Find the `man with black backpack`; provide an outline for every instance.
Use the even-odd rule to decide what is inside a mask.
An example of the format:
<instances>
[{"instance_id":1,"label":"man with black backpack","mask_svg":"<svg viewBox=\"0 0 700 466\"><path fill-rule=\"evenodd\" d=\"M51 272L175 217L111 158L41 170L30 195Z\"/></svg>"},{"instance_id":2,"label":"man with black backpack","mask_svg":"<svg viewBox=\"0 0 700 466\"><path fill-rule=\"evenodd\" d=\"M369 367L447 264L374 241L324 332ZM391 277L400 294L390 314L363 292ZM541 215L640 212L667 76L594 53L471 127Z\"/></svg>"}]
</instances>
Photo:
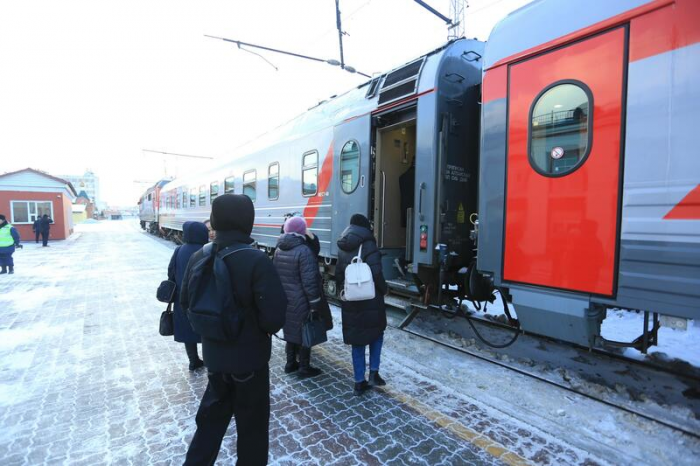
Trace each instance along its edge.
<instances>
[{"instance_id":1,"label":"man with black backpack","mask_svg":"<svg viewBox=\"0 0 700 466\"><path fill-rule=\"evenodd\" d=\"M211 225L216 232L216 238L190 258L183 280L180 301L195 331L202 336L203 358L208 371L209 380L196 417L197 429L188 450L185 465L213 465L232 416L236 419L238 465L265 465L268 458L270 401L269 362L271 351L271 334L278 332L284 325L287 302L280 279L272 263L265 253L252 247L251 233L255 214L252 201L245 195L224 194L212 202Z\"/></svg>"}]
</instances>

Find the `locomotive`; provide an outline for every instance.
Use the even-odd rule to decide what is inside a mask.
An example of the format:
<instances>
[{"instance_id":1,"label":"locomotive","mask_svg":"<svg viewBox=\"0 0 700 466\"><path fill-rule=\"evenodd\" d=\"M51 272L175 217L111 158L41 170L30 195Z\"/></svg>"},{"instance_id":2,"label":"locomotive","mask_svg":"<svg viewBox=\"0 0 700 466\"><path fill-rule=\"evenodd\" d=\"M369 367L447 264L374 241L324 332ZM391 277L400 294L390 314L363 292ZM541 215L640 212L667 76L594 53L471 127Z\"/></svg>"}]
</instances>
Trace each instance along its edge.
<instances>
[{"instance_id":1,"label":"locomotive","mask_svg":"<svg viewBox=\"0 0 700 466\"><path fill-rule=\"evenodd\" d=\"M495 289L515 308L521 329L585 346L628 345L644 350L656 343L660 315L691 319L700 317L700 158L691 156L693 129L699 126L700 91L693 83L700 73L700 3L689 0L640 0L577 2L546 0L532 3L510 14L495 27L486 43L461 38L317 106L243 148L234 157L198 174L177 179L161 187L155 218L141 223L178 240L184 220L207 220L212 200L222 193L245 193L257 208L253 236L259 246L272 253L285 217L302 214L319 240L327 294L337 296L333 270L338 250L335 241L357 211L369 217L382 252L384 272L392 292L439 308L455 299L490 300ZM601 337L601 323L610 307L644 312L646 324L635 342L610 342Z\"/></svg>"}]
</instances>

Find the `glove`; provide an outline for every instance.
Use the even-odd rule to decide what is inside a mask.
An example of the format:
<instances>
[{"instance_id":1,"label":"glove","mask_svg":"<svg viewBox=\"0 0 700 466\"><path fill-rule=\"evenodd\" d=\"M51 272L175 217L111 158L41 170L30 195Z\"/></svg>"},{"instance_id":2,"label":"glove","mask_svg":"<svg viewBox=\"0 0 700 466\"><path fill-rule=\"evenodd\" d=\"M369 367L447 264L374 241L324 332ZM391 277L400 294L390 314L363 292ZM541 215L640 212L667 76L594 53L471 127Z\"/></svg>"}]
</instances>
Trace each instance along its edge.
<instances>
[{"instance_id":1,"label":"glove","mask_svg":"<svg viewBox=\"0 0 700 466\"><path fill-rule=\"evenodd\" d=\"M19 244L16 244L16 248L21 249L23 249L23 245Z\"/></svg>"}]
</instances>

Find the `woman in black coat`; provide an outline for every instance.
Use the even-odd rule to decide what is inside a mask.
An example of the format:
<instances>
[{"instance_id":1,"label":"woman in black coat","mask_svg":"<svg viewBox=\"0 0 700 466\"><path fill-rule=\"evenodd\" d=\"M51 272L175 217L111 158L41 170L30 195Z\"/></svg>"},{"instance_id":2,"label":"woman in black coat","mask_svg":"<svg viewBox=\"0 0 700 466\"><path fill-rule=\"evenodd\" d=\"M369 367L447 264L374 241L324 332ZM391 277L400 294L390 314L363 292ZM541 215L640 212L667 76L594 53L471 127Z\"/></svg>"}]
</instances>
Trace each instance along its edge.
<instances>
[{"instance_id":1,"label":"woman in black coat","mask_svg":"<svg viewBox=\"0 0 700 466\"><path fill-rule=\"evenodd\" d=\"M316 255L309 246L306 239L306 223L303 217L291 217L284 224L284 234L279 238L273 261L282 282L287 299L287 308L284 329L284 338L287 342L286 347L287 362L285 366L285 372L290 373L299 370L300 377L312 377L320 374L321 370L310 365L310 348L302 347L302 327L308 316L309 312L319 312L328 329L332 328L332 322L329 309L323 298L323 288ZM297 363L297 354L299 359Z\"/></svg>"},{"instance_id":2,"label":"woman in black coat","mask_svg":"<svg viewBox=\"0 0 700 466\"><path fill-rule=\"evenodd\" d=\"M184 244L175 249L168 268L168 279L176 283L175 297L179 296L185 271L190 258L194 253L198 251L208 242L209 232L205 224L198 222L188 221L183 224L183 230ZM189 360L189 370L193 371L205 365L198 355L197 344L201 342L201 337L194 332L180 304L180 300L176 298L174 304L174 313L173 317L174 329L174 341L184 343Z\"/></svg>"},{"instance_id":3,"label":"woman in black coat","mask_svg":"<svg viewBox=\"0 0 700 466\"><path fill-rule=\"evenodd\" d=\"M344 343L352 345L352 354L355 382L354 393L357 397L372 386L382 386L386 383L379 375L380 354L383 343L383 336L387 323L384 298L388 288L382 272L381 255L371 230L371 226L367 218L360 214L354 214L351 218L350 225L342 234L337 243L339 249L336 270L336 279L340 290L344 289L345 270L362 246L362 260L371 268L375 289L375 299L359 301L341 301ZM365 360L366 345L370 347L370 364L369 383L365 378L366 365Z\"/></svg>"}]
</instances>

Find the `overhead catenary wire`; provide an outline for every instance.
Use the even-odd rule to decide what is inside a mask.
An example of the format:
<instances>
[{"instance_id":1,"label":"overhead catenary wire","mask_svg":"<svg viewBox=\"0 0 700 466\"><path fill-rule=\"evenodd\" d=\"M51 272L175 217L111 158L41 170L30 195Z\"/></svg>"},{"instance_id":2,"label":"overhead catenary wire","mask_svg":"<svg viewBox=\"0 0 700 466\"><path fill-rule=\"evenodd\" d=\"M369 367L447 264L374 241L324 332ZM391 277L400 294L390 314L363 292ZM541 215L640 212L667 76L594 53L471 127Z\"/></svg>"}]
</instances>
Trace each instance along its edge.
<instances>
[{"instance_id":1,"label":"overhead catenary wire","mask_svg":"<svg viewBox=\"0 0 700 466\"><path fill-rule=\"evenodd\" d=\"M249 43L238 40L204 34L204 36L209 38L216 39L236 44L240 47L243 46L254 48L295 57L318 62L326 63L335 66L342 65L339 61L332 59L325 59L289 51L283 50L261 45ZM363 73L348 65L344 65L342 69L351 73L356 73L368 78L372 78L370 75Z\"/></svg>"}]
</instances>

